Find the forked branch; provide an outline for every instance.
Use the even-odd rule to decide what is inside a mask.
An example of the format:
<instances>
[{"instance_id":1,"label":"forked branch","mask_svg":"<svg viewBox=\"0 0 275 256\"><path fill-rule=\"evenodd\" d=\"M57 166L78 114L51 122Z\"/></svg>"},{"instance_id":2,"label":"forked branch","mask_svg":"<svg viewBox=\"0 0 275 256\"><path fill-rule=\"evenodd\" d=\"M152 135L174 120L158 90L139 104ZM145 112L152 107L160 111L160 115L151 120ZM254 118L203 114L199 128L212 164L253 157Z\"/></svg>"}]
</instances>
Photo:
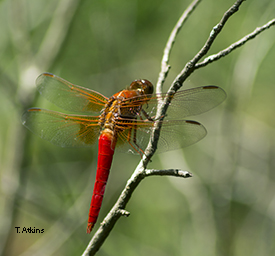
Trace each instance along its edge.
<instances>
[{"instance_id":1,"label":"forked branch","mask_svg":"<svg viewBox=\"0 0 275 256\"><path fill-rule=\"evenodd\" d=\"M82 256L93 255L96 253L103 243L109 234L118 219L122 216L129 216L129 212L124 210L126 205L135 189L144 178L148 176L159 175L164 175L175 176L183 178L187 178L193 176L190 172L179 170L170 169L168 170L143 170L136 173L131 176L117 201L111 210L107 215L96 232Z\"/></svg>"},{"instance_id":2,"label":"forked branch","mask_svg":"<svg viewBox=\"0 0 275 256\"><path fill-rule=\"evenodd\" d=\"M192 174L188 172L179 170L150 170L146 169L148 163L156 150L158 138L160 131L160 127L157 126L152 135L151 139L145 152L145 154L132 175L114 206L105 218L90 242L83 255L94 255L99 249L111 231L117 220L122 216L128 216L129 214L125 209L126 205L135 189L145 177L155 175L168 175L186 178L192 176ZM214 26L209 36L204 45L201 49L185 66L175 79L167 93L166 101L161 103L158 109L158 116L164 116L169 105L172 95L181 87L183 83L191 74L195 70L205 66L227 55L237 48L241 46L275 24L275 18L252 32L218 53L205 58L202 62L199 62L207 53L215 40L223 28L227 21L233 14L237 12L240 6L245 0L237 0L224 14L218 25ZM177 35L184 23L201 1L202 0L194 0L180 18L170 35L165 48L161 64L161 69L157 84L157 92L161 92L162 86L168 74L170 68L169 63L169 57Z\"/></svg>"},{"instance_id":3,"label":"forked branch","mask_svg":"<svg viewBox=\"0 0 275 256\"><path fill-rule=\"evenodd\" d=\"M243 38L232 44L228 47L223 50L204 59L202 62L198 63L195 65L195 69L197 69L205 66L211 63L212 62L216 61L221 58L224 57L230 53L234 50L246 43L250 40L255 38L256 36L265 30L270 28L270 27L275 25L275 19L272 19L272 20L268 22L264 25L255 29L253 32L243 37Z\"/></svg>"},{"instance_id":4,"label":"forked branch","mask_svg":"<svg viewBox=\"0 0 275 256\"><path fill-rule=\"evenodd\" d=\"M199 52L195 55L193 59L188 62L180 73L176 78L172 84L168 92L168 94L172 94L178 90L182 85L183 83L190 75L195 69L195 66L200 59L207 54L213 43L221 31L228 20L232 15L238 11L240 6L245 0L237 0L224 14L222 18L219 23L215 26L213 28L209 36L204 45Z\"/></svg>"},{"instance_id":5,"label":"forked branch","mask_svg":"<svg viewBox=\"0 0 275 256\"><path fill-rule=\"evenodd\" d=\"M171 51L176 39L176 37L178 34L183 25L201 1L202 0L196 0L191 3L183 13L182 15L176 24L171 33L165 46L161 63L161 70L159 74L158 79L156 86L156 90L157 94L162 92L162 87L167 76L170 68L169 61Z\"/></svg>"}]
</instances>

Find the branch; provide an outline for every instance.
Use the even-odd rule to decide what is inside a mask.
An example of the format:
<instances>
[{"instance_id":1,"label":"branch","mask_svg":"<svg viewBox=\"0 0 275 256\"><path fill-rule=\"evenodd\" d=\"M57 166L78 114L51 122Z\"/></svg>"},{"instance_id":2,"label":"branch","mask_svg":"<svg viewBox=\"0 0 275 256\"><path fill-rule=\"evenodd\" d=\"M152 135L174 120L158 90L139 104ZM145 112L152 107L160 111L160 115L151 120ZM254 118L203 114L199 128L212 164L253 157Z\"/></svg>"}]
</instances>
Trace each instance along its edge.
<instances>
[{"instance_id":1,"label":"branch","mask_svg":"<svg viewBox=\"0 0 275 256\"><path fill-rule=\"evenodd\" d=\"M154 169L146 169L145 172L145 176L151 176L155 175L158 176L162 176L166 175L178 177L183 178L188 178L194 176L190 172L177 169L158 170Z\"/></svg>"},{"instance_id":2,"label":"branch","mask_svg":"<svg viewBox=\"0 0 275 256\"><path fill-rule=\"evenodd\" d=\"M139 165L136 170L127 183L125 187L114 206L104 219L99 228L93 237L88 246L82 255L83 256L88 256L94 255L99 249L111 231L118 219L122 216L128 216L131 214L124 210L133 193L135 189L144 178L148 176L159 175L174 176L183 178L187 178L192 177L192 174L189 172L176 169L162 170L149 169L147 170L141 170Z\"/></svg>"},{"instance_id":3,"label":"branch","mask_svg":"<svg viewBox=\"0 0 275 256\"><path fill-rule=\"evenodd\" d=\"M184 68L176 78L172 84L172 85L168 91L168 97L165 99L168 101L166 104L170 104L169 96L173 95L182 85L185 80L189 77L191 73L195 70L195 66L198 61L205 55L206 55L213 43L216 38L223 28L225 24L232 15L238 11L240 6L245 0L237 0L224 14L222 18L219 23L215 26L213 28L206 42L199 52L194 56L194 58L187 63ZM167 108L166 106L165 113Z\"/></svg>"},{"instance_id":4,"label":"branch","mask_svg":"<svg viewBox=\"0 0 275 256\"><path fill-rule=\"evenodd\" d=\"M149 143L141 160L125 187L114 206L105 218L90 242L82 256L94 255L99 249L107 237L117 221L122 216L129 216L129 212L124 210L134 191L141 181L146 177L156 175L166 175L187 178L192 176L190 172L175 169L163 170L145 169L156 150L161 126L160 127L161 122L160 122L156 121L156 126L153 132ZM256 36L266 29L274 25L274 20L273 20L262 27L257 29L253 32L231 46L230 50L226 49L215 55L210 56L200 63L197 62L206 55L216 38L221 31L227 21L232 15L238 11L239 7L245 0L237 0L225 13L220 21L212 30L209 37L199 52L195 55L193 59L188 62L178 76L176 77L167 93L165 101L158 106L158 110L157 117L164 116L174 93L181 87L183 82L187 79L194 70L206 65L221 57L222 54L227 55L235 49ZM170 67L168 63L172 47L175 41L175 39L182 26L187 19L201 0L194 0L190 6L186 10L180 18L170 35L165 48L162 60L161 67L157 84L159 93L168 74ZM159 118L160 121L164 118Z\"/></svg>"},{"instance_id":5,"label":"branch","mask_svg":"<svg viewBox=\"0 0 275 256\"><path fill-rule=\"evenodd\" d=\"M273 19L264 25L255 29L253 32L243 37L243 38L236 42L232 44L228 47L216 54L214 54L206 58L201 62L196 64L195 67L195 69L197 69L205 66L227 55L233 51L234 50L248 42L249 40L253 39L262 32L270 28L270 27L275 25L275 19Z\"/></svg>"},{"instance_id":6,"label":"branch","mask_svg":"<svg viewBox=\"0 0 275 256\"><path fill-rule=\"evenodd\" d=\"M164 51L163 56L161 63L161 70L159 74L158 79L156 86L156 90L157 94L162 92L162 87L170 69L170 65L168 64L171 51L175 41L177 35L185 22L191 14L193 11L201 1L202 0L194 0L187 8L183 13L173 29L166 44Z\"/></svg>"},{"instance_id":7,"label":"branch","mask_svg":"<svg viewBox=\"0 0 275 256\"><path fill-rule=\"evenodd\" d=\"M163 118L159 117L165 117L167 109L175 92L180 89L183 83L191 74L195 69L197 62L205 55L206 55L216 38L223 28L228 20L232 15L238 11L240 6L245 0L237 0L224 14L222 18L218 24L214 26L209 36L204 45L201 49L185 66L178 76L176 77L168 91L164 102L160 102L158 106L156 117L162 121ZM156 150L161 127L161 122L157 122L156 121L156 126L154 130L152 135L152 139L149 144L146 150L149 160Z\"/></svg>"}]
</instances>

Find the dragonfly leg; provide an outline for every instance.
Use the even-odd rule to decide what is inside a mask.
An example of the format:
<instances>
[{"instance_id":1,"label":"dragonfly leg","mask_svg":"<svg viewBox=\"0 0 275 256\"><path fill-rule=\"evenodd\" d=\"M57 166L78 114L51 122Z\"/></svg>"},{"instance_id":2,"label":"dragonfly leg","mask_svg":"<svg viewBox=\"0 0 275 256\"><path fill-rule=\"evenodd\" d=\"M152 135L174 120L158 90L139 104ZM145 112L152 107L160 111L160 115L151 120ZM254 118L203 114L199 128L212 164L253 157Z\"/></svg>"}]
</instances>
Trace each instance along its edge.
<instances>
[{"instance_id":1,"label":"dragonfly leg","mask_svg":"<svg viewBox=\"0 0 275 256\"><path fill-rule=\"evenodd\" d=\"M140 153L141 158L142 156L144 153L144 152L139 146L136 141L137 135L137 129L135 124L134 127L133 142L134 144L138 150L139 155ZM129 132L128 135L128 141L131 145L130 141ZM131 136L131 130L129 130L130 134Z\"/></svg>"},{"instance_id":2,"label":"dragonfly leg","mask_svg":"<svg viewBox=\"0 0 275 256\"><path fill-rule=\"evenodd\" d=\"M154 117L152 117L143 109L141 109L141 113L146 117L146 120L151 121L155 121ZM140 114L139 116L141 119L142 120L143 120Z\"/></svg>"},{"instance_id":3,"label":"dragonfly leg","mask_svg":"<svg viewBox=\"0 0 275 256\"><path fill-rule=\"evenodd\" d=\"M149 115L148 114L143 108L141 111L142 113L146 118L145 122L146 121L151 121L153 122L161 119L165 117L165 115L159 116L161 117L156 118L156 116L152 116L152 117ZM143 117L142 119L141 115L139 115L140 119L143 120Z\"/></svg>"},{"instance_id":4,"label":"dragonfly leg","mask_svg":"<svg viewBox=\"0 0 275 256\"><path fill-rule=\"evenodd\" d=\"M138 129L134 128L134 132L132 141L131 143L132 131L133 128L130 128L128 131L127 140L128 142L135 151L142 157L142 156L144 153L144 151L140 148L136 142L136 134L137 130Z\"/></svg>"}]
</instances>

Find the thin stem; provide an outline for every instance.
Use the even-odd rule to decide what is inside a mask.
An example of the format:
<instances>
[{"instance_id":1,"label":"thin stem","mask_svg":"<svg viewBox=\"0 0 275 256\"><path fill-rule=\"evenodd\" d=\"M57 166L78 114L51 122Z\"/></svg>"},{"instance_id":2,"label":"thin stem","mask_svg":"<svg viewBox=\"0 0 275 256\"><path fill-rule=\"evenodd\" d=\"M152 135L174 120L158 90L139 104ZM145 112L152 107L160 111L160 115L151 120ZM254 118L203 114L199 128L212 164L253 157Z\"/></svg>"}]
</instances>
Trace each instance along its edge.
<instances>
[{"instance_id":1,"label":"thin stem","mask_svg":"<svg viewBox=\"0 0 275 256\"><path fill-rule=\"evenodd\" d=\"M82 255L83 256L89 256L93 255L97 252L108 236L117 221L122 214L121 210L123 210L128 202L131 196L135 189L141 181L145 176L146 175L142 172L138 172L137 170L139 167L139 165L134 173L128 181L117 201L111 210L107 215L94 235L88 246Z\"/></svg>"},{"instance_id":2,"label":"thin stem","mask_svg":"<svg viewBox=\"0 0 275 256\"><path fill-rule=\"evenodd\" d=\"M194 70L195 68L196 63L205 55L206 55L213 43L216 38L223 28L228 19L235 13L238 11L240 6L245 0L237 0L224 14L222 18L219 23L215 26L213 28L206 42L199 52L196 54L192 60L188 62L180 73L176 78L173 83L168 92L169 95L171 95L175 92L181 87L183 83L190 75ZM167 97L168 102L166 104L170 103L169 97Z\"/></svg>"},{"instance_id":3,"label":"thin stem","mask_svg":"<svg viewBox=\"0 0 275 256\"><path fill-rule=\"evenodd\" d=\"M223 28L227 21L232 15L238 11L240 6L245 0L237 0L224 14L222 18L218 24L214 26L209 36L204 45L198 53L187 63L183 69L175 79L172 84L167 93L165 100L158 107L157 117L165 116L168 107L175 92L180 89L183 83L191 74L195 70L195 66L200 59L205 55L206 55L213 43L216 38ZM147 154L146 155L150 160L156 149L161 127L161 122L156 122L156 126L154 130L152 135L152 139L149 143L149 145L146 150ZM161 117L159 121L162 121Z\"/></svg>"},{"instance_id":4,"label":"thin stem","mask_svg":"<svg viewBox=\"0 0 275 256\"><path fill-rule=\"evenodd\" d=\"M99 249L109 234L119 218L124 215L128 216L128 212L124 210L134 191L141 181L147 176L160 175L167 175L187 178L192 176L192 174L188 172L175 169L163 170L145 169L156 149L160 131L160 122L156 122L156 126L144 155L125 187L118 199L116 203L108 214L91 240L83 255L94 255ZM238 0L226 11L221 20L212 30L209 37L204 45L199 52L195 55L193 59L188 62L183 69L175 79L170 88L164 103L161 104L161 115L164 116L174 93L182 86L182 84L191 73L196 69L213 62L205 59L208 63L204 64L204 62L197 64L200 59L205 56L216 38L221 31L227 21L233 14L237 12L240 6L244 0ZM162 84L164 82L169 70L169 58L176 36L183 24L200 1L194 1L183 14L174 28L168 40L165 48L158 80L158 90L161 91ZM264 26L256 30L252 33L246 36L247 38L245 42L253 38L266 29L274 25L274 19ZM235 49L243 44L242 39L234 44L233 43L233 48L225 52L227 55ZM218 59L223 50L215 57Z\"/></svg>"},{"instance_id":5,"label":"thin stem","mask_svg":"<svg viewBox=\"0 0 275 256\"><path fill-rule=\"evenodd\" d=\"M264 25L255 29L253 32L243 37L243 38L232 44L228 47L221 51L206 58L201 62L196 64L195 67L195 69L197 69L205 66L227 55L233 51L234 50L248 42L249 40L253 39L259 34L267 29L271 28L270 27L275 25L275 19L273 19Z\"/></svg>"},{"instance_id":6,"label":"thin stem","mask_svg":"<svg viewBox=\"0 0 275 256\"><path fill-rule=\"evenodd\" d=\"M192 174L189 172L176 169L160 170L150 169L152 170L147 170L139 172L135 172L130 178L127 183L119 198L111 210L105 218L96 232L82 256L88 256L94 255L99 249L111 231L118 219L122 216L129 216L128 212L124 210L133 193L135 189L144 178L148 176L159 175L174 176L183 178L187 178L192 177Z\"/></svg>"},{"instance_id":7,"label":"thin stem","mask_svg":"<svg viewBox=\"0 0 275 256\"><path fill-rule=\"evenodd\" d=\"M183 25L188 18L192 13L197 6L201 1L202 0L194 0L187 8L183 13L173 29L169 37L165 47L164 50L163 57L161 63L161 70L159 74L158 79L156 86L156 90L157 94L162 92L162 87L167 76L170 68L170 65L168 64L172 48L175 42L176 38Z\"/></svg>"},{"instance_id":8,"label":"thin stem","mask_svg":"<svg viewBox=\"0 0 275 256\"><path fill-rule=\"evenodd\" d=\"M145 176L172 176L184 178L188 178L193 176L192 173L178 169L170 169L162 170L150 169L146 169L145 172Z\"/></svg>"}]
</instances>

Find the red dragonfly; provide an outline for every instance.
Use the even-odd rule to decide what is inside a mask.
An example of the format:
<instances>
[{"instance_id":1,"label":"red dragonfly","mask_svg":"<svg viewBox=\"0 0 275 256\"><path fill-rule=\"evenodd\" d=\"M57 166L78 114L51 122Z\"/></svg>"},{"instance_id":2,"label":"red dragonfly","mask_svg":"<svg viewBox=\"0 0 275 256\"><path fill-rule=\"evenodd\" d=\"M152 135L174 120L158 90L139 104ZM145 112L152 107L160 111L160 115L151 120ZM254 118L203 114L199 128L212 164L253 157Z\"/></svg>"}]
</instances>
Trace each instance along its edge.
<instances>
[{"instance_id":1,"label":"red dragonfly","mask_svg":"<svg viewBox=\"0 0 275 256\"><path fill-rule=\"evenodd\" d=\"M22 116L22 124L42 138L62 147L88 147L98 141L98 154L97 171L88 219L87 233L90 233L97 220L101 206L115 147L123 151L135 153L142 155L148 143L156 121L153 117L156 110L157 101L164 98L166 94L153 94L153 85L147 80L143 79L132 82L128 88L121 91L108 98L93 90L78 86L50 73L43 73L36 80L37 89L46 99L65 110L83 114L85 115L68 114L37 108L30 108ZM158 146L158 151L162 152L188 146L201 140L207 133L203 125L195 121L181 119L185 117L200 114L209 110L220 104L226 97L224 90L213 85L179 91L174 94L167 112L167 118L178 120L163 120ZM91 113L99 113L96 117Z\"/></svg>"}]
</instances>

